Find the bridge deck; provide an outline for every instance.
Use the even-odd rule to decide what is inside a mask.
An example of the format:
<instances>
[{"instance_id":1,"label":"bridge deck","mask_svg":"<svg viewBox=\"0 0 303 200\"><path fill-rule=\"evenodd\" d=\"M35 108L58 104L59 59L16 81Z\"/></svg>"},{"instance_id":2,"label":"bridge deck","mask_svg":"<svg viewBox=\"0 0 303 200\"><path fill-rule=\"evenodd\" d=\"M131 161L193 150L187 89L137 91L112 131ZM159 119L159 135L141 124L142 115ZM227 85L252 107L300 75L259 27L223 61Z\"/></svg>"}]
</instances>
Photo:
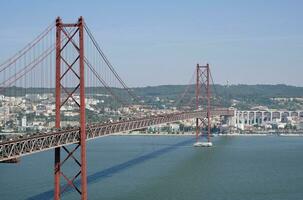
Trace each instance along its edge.
<instances>
[{"instance_id":1,"label":"bridge deck","mask_svg":"<svg viewBox=\"0 0 303 200\"><path fill-rule=\"evenodd\" d=\"M74 128L72 129L66 129L61 131L46 133L36 136L32 136L25 138L0 143L0 161L10 160L11 159L16 158L30 154L36 153L51 149L58 147L76 143L78 143L80 136L79 132L79 128ZM121 132L134 130L144 128L149 126L172 122L189 119L196 118L206 117L206 111L190 111L188 112L181 112L172 114L160 115L150 117L134 119L123 121L111 123L104 123L89 125L87 127L87 140L94 139L103 136ZM217 116L234 116L234 110L223 109L212 110L212 115Z\"/></svg>"}]
</instances>

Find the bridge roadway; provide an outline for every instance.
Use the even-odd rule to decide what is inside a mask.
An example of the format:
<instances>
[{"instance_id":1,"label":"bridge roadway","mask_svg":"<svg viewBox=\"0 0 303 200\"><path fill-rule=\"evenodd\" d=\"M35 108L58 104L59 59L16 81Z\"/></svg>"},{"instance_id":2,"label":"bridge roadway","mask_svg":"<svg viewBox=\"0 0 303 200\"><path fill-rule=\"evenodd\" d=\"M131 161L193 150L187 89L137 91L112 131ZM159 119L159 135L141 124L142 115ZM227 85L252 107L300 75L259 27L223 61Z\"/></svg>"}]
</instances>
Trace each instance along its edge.
<instances>
[{"instance_id":1,"label":"bridge roadway","mask_svg":"<svg viewBox=\"0 0 303 200\"><path fill-rule=\"evenodd\" d=\"M53 132L36 135L10 141L7 141L0 143L0 162L12 159L31 154L40 152L62 146L78 143L80 136L79 132L79 128L74 128L70 129L64 129ZM121 132L134 130L148 127L149 126L172 122L189 119L196 118L201 118L206 117L206 111L202 110L194 110L196 111L179 112L175 113L142 118L132 119L118 122L108 123L102 123L87 125L87 140L94 139L103 136ZM216 109L211 111L212 116L234 116L234 110L224 109Z\"/></svg>"}]
</instances>

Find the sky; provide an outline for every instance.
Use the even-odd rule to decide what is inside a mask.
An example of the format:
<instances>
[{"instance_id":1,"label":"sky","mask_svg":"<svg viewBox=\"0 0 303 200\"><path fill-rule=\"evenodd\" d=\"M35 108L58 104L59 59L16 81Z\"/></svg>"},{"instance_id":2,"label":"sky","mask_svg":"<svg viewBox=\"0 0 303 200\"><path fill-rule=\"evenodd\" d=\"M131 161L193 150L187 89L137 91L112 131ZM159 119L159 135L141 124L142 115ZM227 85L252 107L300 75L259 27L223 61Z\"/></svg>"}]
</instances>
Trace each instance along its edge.
<instances>
[{"instance_id":1,"label":"sky","mask_svg":"<svg viewBox=\"0 0 303 200\"><path fill-rule=\"evenodd\" d=\"M28 0L24 1L14 0L1 0L0 5L0 16L2 20L0 31L0 61L4 61L28 43L59 16L66 22L76 22L79 16L83 16L101 47L124 81L131 87L174 84L187 84L193 73L197 63L204 64L208 62L210 64L213 77L216 83L224 84L228 81L232 84L285 84L299 86L303 86L303 11L303 1L299 0L220 0L150 0L107 0L86 1L70 0Z\"/></svg>"}]
</instances>

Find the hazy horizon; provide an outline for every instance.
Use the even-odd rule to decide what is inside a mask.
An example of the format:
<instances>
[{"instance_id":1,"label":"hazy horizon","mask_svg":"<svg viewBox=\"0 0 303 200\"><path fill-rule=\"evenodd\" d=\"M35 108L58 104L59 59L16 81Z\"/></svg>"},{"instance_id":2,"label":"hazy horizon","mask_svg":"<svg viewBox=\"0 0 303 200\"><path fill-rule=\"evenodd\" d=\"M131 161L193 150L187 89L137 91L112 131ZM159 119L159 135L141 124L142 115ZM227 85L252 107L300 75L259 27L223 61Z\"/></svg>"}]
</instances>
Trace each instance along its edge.
<instances>
[{"instance_id":1,"label":"hazy horizon","mask_svg":"<svg viewBox=\"0 0 303 200\"><path fill-rule=\"evenodd\" d=\"M299 86L287 84L282 83L270 84L262 84L264 83L252 84L239 83L235 84L230 84L227 86L278 86L281 85L289 87L296 87L303 88L303 86ZM128 88L140 88L153 87L170 86L179 86L196 85L194 84L162 84L158 85L154 85L138 86L132 86ZM15 88L33 89L40 89L38 88L47 89L56 89L53 87L27 87L15 86L11 86L6 88L12 88L17 87ZM86 86L86 88L104 88L104 86ZM213 85L226 86L226 84L216 83ZM109 87L111 88L115 88L120 89L123 87L121 86L119 87ZM74 88L72 87L65 87L68 88ZM212 85L214 84L209 84Z\"/></svg>"}]
</instances>

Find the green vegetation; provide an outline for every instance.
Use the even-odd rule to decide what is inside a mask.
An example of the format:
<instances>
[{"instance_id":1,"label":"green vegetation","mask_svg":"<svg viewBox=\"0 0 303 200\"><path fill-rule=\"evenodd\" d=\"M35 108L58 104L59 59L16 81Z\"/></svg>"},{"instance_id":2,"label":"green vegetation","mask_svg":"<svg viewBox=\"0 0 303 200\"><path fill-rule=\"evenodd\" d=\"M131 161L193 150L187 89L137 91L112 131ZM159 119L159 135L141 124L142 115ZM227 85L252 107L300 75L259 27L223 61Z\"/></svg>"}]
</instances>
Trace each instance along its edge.
<instances>
[{"instance_id":1,"label":"green vegetation","mask_svg":"<svg viewBox=\"0 0 303 200\"><path fill-rule=\"evenodd\" d=\"M241 84L239 85L224 86L222 85L212 85L211 89L213 98L212 99L212 104L226 107L233 106L240 109L246 109L250 108L254 106L258 106L262 105L274 109L285 109L294 110L303 108L303 102L299 99L289 99L292 98L303 98L303 87L299 87L280 84L276 85L247 85ZM185 85L164 85L162 86L135 88L134 90L137 94L146 98L158 97L164 101L167 99L174 100L178 99L183 92L187 86ZM179 105L188 105L188 103L191 102L189 105L192 105L196 102L194 101L195 95L195 86L191 85L188 90L188 95L185 95L182 101L180 101ZM272 98L288 98L288 100L282 101L273 100Z\"/></svg>"},{"instance_id":2,"label":"green vegetation","mask_svg":"<svg viewBox=\"0 0 303 200\"><path fill-rule=\"evenodd\" d=\"M303 102L299 99L274 100L271 98L299 98L303 97L303 87L299 87L280 84L276 85L248 85L240 84L238 85L232 85L228 86L218 85L212 85L211 92L212 90L212 104L226 107L233 106L240 109L247 109L252 107L261 105L276 109L288 109L290 110L303 109ZM183 97L181 101L178 101L187 87L187 85L162 85L160 86L153 86L132 88L131 90L142 100L144 100L144 104L159 108L175 106L179 107L182 106L194 106L195 100L195 85L190 85L188 89L188 93ZM111 95L106 89L98 87L91 87L86 89L87 96L91 95L95 98L104 100L102 106L106 107L117 108L121 103L117 101L113 101L111 97L100 96L96 97L95 94L102 94ZM9 96L24 96L25 93L30 93L34 94L41 93L54 93L54 89L46 88L26 88L28 89L12 87L13 88L6 89L4 95ZM127 93L126 91L120 88L112 88L113 91L119 99L125 102L134 102Z\"/></svg>"}]
</instances>

